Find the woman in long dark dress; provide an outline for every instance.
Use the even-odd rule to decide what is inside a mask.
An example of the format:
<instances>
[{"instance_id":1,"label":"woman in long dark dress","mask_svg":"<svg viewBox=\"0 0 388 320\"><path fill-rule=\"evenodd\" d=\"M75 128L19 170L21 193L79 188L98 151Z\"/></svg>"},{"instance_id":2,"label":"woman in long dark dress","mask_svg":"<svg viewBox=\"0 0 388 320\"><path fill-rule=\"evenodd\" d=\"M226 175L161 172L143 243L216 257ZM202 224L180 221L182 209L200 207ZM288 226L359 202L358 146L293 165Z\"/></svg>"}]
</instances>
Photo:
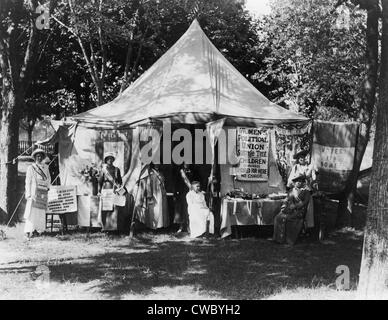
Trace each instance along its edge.
<instances>
[{"instance_id":1,"label":"woman in long dark dress","mask_svg":"<svg viewBox=\"0 0 388 320\"><path fill-rule=\"evenodd\" d=\"M119 168L115 167L113 164L115 157L113 153L109 153L105 155L104 160L105 164L102 169L99 178L99 195L102 195L103 190L112 190L113 193L116 193L118 189L122 187L122 179L121 174ZM101 210L101 219L103 230L118 230L118 217L119 209L117 205L113 205L112 210Z\"/></svg>"},{"instance_id":2,"label":"woman in long dark dress","mask_svg":"<svg viewBox=\"0 0 388 320\"><path fill-rule=\"evenodd\" d=\"M145 224L148 228L155 229L168 227L170 223L169 219L167 197L165 186L165 180L163 175L160 171L160 166L156 165L151 162L144 171L138 183L138 187L137 198L135 199L136 213L136 217L141 223Z\"/></svg>"},{"instance_id":3,"label":"woman in long dark dress","mask_svg":"<svg viewBox=\"0 0 388 320\"><path fill-rule=\"evenodd\" d=\"M303 222L311 195L309 190L305 186L306 177L304 175L300 175L292 180L294 186L289 195L283 204L280 213L274 218L274 229L273 240L279 243L286 243L290 245L294 245L303 226Z\"/></svg>"}]
</instances>

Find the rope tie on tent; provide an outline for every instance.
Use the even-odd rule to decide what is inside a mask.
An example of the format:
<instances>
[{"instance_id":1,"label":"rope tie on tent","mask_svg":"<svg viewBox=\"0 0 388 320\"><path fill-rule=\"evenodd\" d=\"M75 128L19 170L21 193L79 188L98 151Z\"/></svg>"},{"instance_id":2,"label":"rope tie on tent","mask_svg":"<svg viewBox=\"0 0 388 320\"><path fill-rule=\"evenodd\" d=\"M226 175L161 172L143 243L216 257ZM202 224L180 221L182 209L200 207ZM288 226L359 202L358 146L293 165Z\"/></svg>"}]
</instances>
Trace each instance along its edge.
<instances>
[{"instance_id":1,"label":"rope tie on tent","mask_svg":"<svg viewBox=\"0 0 388 320\"><path fill-rule=\"evenodd\" d=\"M11 222L19 207L25 195L25 191L24 191L20 199L11 216L5 228L5 230L8 229L9 225ZM0 239L5 239L6 237L5 231L1 230L0 231ZM57 155L56 154L50 162L49 162L48 166L50 166L54 160L59 156ZM59 173L52 182L53 184L58 179L59 175Z\"/></svg>"},{"instance_id":2,"label":"rope tie on tent","mask_svg":"<svg viewBox=\"0 0 388 320\"><path fill-rule=\"evenodd\" d=\"M4 163L0 163L0 165L16 164L16 160L24 154L28 152L28 151L34 147L34 144L28 148L22 153L18 155L18 156L14 158L10 161Z\"/></svg>"}]
</instances>

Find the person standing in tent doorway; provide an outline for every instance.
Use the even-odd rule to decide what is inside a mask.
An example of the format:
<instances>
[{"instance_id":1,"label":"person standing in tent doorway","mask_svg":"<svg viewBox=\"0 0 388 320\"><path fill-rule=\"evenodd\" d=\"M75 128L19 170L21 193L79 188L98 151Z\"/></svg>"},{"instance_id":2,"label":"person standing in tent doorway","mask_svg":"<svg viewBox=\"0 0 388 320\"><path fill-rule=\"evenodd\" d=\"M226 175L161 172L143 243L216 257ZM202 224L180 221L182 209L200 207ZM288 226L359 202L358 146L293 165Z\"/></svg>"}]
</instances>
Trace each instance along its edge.
<instances>
[{"instance_id":1,"label":"person standing in tent doorway","mask_svg":"<svg viewBox=\"0 0 388 320\"><path fill-rule=\"evenodd\" d=\"M125 206L126 202L123 190L125 194L125 190L122 186L122 179L121 174L119 168L114 166L115 156L113 153L107 153L104 157L104 161L105 163L102 168L101 172L99 176L99 190L98 194L101 198L100 205L100 215L99 219L102 226L103 230L117 230L118 226L117 225L119 210L118 206ZM123 203L119 204L120 203L115 202L116 197L123 197Z\"/></svg>"},{"instance_id":2,"label":"person standing in tent doorway","mask_svg":"<svg viewBox=\"0 0 388 320\"><path fill-rule=\"evenodd\" d=\"M160 166L151 162L149 165L143 168L143 172L137 186L139 189L137 193L137 199L135 199L136 212L135 213L138 220L149 228L154 229L168 227L170 223L169 217L167 197L165 187L164 178L160 171Z\"/></svg>"},{"instance_id":3,"label":"person standing in tent doorway","mask_svg":"<svg viewBox=\"0 0 388 320\"><path fill-rule=\"evenodd\" d=\"M206 203L204 192L201 191L200 181L193 181L191 185L191 189L186 196L188 208L189 219L190 233L190 237L193 238L199 237L203 235L208 232L210 233L214 233L214 219ZM209 222L209 228L208 225L208 220Z\"/></svg>"},{"instance_id":4,"label":"person standing in tent doorway","mask_svg":"<svg viewBox=\"0 0 388 320\"><path fill-rule=\"evenodd\" d=\"M27 201L24 215L25 223L24 231L28 240L31 235L41 234L45 229L46 225L47 194L51 184L51 176L47 165L43 162L46 157L45 152L41 149L37 149L32 153L32 157L36 162L29 166L26 173L25 186L25 197Z\"/></svg>"},{"instance_id":5,"label":"person standing in tent doorway","mask_svg":"<svg viewBox=\"0 0 388 320\"><path fill-rule=\"evenodd\" d=\"M186 199L186 195L191 189L191 184L194 180L198 180L192 168L187 163L183 163L179 170L177 180L175 212L174 223L179 224L178 233L183 232L189 232L189 218Z\"/></svg>"}]
</instances>

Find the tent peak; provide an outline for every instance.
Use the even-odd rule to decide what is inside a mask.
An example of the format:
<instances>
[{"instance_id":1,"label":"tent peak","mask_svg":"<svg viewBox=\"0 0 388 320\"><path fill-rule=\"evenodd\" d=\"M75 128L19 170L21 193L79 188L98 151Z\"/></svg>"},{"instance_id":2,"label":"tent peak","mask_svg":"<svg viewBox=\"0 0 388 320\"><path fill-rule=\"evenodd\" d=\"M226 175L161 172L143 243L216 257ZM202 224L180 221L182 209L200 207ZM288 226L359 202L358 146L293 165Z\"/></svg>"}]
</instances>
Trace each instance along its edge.
<instances>
[{"instance_id":1,"label":"tent peak","mask_svg":"<svg viewBox=\"0 0 388 320\"><path fill-rule=\"evenodd\" d=\"M304 121L308 119L285 109L269 100L248 81L223 55L212 43L200 26L198 19L193 19L191 25L173 46L166 52L145 72L121 94L112 101L108 103L73 117L76 120L93 123L108 123L133 124L151 118L157 119L169 117L175 121L184 121L192 123L203 123L214 119L214 114L230 117L244 117L258 119L262 122L293 122Z\"/></svg>"},{"instance_id":2,"label":"tent peak","mask_svg":"<svg viewBox=\"0 0 388 320\"><path fill-rule=\"evenodd\" d=\"M198 18L194 18L189 28L189 29L192 28L199 28L197 27L201 28L201 27L197 19Z\"/></svg>"}]
</instances>

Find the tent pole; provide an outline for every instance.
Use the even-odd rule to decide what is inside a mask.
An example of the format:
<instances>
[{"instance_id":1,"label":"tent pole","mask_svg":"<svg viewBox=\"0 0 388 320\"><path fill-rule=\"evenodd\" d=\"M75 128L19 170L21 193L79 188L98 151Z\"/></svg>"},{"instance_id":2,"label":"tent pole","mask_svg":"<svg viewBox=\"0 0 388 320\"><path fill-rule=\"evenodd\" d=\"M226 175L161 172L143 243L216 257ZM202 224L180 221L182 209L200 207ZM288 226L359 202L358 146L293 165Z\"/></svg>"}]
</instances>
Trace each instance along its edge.
<instances>
[{"instance_id":1,"label":"tent pole","mask_svg":"<svg viewBox=\"0 0 388 320\"><path fill-rule=\"evenodd\" d=\"M134 235L135 218L134 220L136 205L136 200L138 195L140 180L143 169L141 168L137 182L138 186L135 194L133 207L131 219L130 228L129 238L132 239Z\"/></svg>"}]
</instances>

